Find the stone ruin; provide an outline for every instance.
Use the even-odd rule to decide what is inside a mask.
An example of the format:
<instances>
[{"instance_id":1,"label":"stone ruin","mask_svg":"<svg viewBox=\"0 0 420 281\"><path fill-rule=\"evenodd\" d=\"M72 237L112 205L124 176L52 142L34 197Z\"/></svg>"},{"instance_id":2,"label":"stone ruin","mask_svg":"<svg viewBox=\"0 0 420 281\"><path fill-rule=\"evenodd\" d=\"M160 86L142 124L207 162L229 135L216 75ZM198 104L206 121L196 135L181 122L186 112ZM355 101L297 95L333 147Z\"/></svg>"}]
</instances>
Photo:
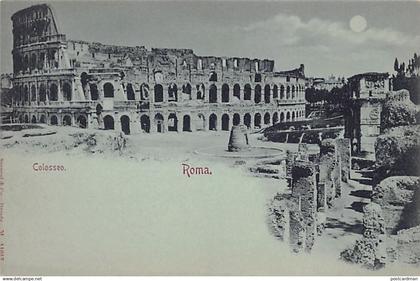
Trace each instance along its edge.
<instances>
[{"instance_id":1,"label":"stone ruin","mask_svg":"<svg viewBox=\"0 0 420 281\"><path fill-rule=\"evenodd\" d=\"M245 126L241 125L238 126L234 125L231 130L230 135L228 146L228 151L230 152L234 152L246 150L250 150L249 140L248 137L247 130Z\"/></svg>"},{"instance_id":2,"label":"stone ruin","mask_svg":"<svg viewBox=\"0 0 420 281\"><path fill-rule=\"evenodd\" d=\"M307 145L299 145L298 152L287 151L286 156L286 178L289 184L290 194L278 194L272 201L269 210L269 214L272 231L277 238L290 244L292 251L298 253L303 251L310 252L315 242L318 235L321 235L325 225L325 211L332 206L334 199L341 196L341 185L349 179L350 165L350 141L347 139L340 139L334 140L324 140L320 147L320 154L310 154Z\"/></svg>"}]
</instances>

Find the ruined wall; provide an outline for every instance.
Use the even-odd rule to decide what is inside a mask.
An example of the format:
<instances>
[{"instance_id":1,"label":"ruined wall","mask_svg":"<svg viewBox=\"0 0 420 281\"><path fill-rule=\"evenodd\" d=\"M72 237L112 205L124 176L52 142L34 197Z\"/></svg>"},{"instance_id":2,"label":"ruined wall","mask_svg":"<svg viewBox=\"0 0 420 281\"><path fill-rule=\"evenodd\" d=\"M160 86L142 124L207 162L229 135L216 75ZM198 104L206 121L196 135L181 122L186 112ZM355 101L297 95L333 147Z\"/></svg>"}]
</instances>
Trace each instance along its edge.
<instances>
[{"instance_id":1,"label":"ruined wall","mask_svg":"<svg viewBox=\"0 0 420 281\"><path fill-rule=\"evenodd\" d=\"M387 258L387 252L385 242L386 237L385 234L385 222L382 216L382 211L380 206L375 203L370 203L364 207L363 225L364 227L363 237L357 240L354 246L344 250L341 254L341 258L346 261L352 263L360 264L370 269L379 269L385 265Z\"/></svg>"},{"instance_id":2,"label":"ruined wall","mask_svg":"<svg viewBox=\"0 0 420 281\"><path fill-rule=\"evenodd\" d=\"M386 178L373 188L372 200L381 206L386 226L387 234L396 234L399 230L416 226L420 224L420 177L395 176Z\"/></svg>"}]
</instances>

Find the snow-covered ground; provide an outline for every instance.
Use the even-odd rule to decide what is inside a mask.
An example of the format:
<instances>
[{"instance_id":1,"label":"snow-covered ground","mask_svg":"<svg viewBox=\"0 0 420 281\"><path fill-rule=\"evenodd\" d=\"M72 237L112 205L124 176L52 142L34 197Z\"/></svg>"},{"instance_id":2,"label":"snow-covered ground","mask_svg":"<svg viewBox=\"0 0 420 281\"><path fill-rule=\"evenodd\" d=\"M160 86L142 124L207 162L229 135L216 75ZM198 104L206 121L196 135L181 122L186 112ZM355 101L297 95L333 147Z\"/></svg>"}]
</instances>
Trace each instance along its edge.
<instances>
[{"instance_id":1,"label":"snow-covered ground","mask_svg":"<svg viewBox=\"0 0 420 281\"><path fill-rule=\"evenodd\" d=\"M264 275L308 275L379 274L398 275L416 272L412 267L390 266L379 272L370 272L337 260L338 246L329 229L329 235L318 241L313 254L291 254L287 246L272 236L267 225L267 204L276 192L286 192L286 182L279 180L253 177L240 166L233 166L234 160L200 155L193 152L203 147L227 145L228 132L179 133L128 136L127 151L120 155L118 151L110 152L105 141L98 141L96 153L86 152L82 143L75 147L68 135L81 131L73 128L54 128L58 133L54 135L24 138L13 138L1 140L4 176L5 265L3 273L10 275L145 275L153 274ZM205 166L211 168L212 174L188 177L182 173L182 162L194 166ZM33 163L57 164L65 166L65 172L42 172L33 170ZM252 135L252 144L286 149L286 145L260 142ZM107 138L108 132L97 132L96 138ZM287 145L289 149L296 149L295 145Z\"/></svg>"}]
</instances>

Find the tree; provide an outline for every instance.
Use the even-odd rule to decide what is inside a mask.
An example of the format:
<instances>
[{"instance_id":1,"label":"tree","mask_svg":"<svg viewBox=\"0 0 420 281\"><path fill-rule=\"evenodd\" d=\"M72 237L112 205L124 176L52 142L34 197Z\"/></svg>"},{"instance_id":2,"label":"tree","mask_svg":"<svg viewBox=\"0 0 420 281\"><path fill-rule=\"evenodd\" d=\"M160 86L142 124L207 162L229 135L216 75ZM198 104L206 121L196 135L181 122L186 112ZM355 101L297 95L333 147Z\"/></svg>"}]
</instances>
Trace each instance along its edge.
<instances>
[{"instance_id":1,"label":"tree","mask_svg":"<svg viewBox=\"0 0 420 281\"><path fill-rule=\"evenodd\" d=\"M397 58L395 58L394 65L394 70L397 72L399 72L399 63Z\"/></svg>"}]
</instances>

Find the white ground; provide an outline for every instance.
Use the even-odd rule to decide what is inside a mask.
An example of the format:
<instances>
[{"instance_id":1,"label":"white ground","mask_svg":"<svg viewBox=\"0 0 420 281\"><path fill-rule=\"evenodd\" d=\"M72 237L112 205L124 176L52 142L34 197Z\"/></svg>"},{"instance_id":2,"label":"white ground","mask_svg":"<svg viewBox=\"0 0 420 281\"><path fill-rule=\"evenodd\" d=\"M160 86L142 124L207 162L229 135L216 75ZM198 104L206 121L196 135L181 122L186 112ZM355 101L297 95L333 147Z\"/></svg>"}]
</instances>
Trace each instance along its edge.
<instances>
[{"instance_id":1,"label":"white ground","mask_svg":"<svg viewBox=\"0 0 420 281\"><path fill-rule=\"evenodd\" d=\"M120 156L117 152L89 155L77 149L48 149L61 138L68 142L67 134L75 129L57 128L59 135L18 139L21 144L2 150L5 177L4 210L6 237L4 274L13 275L134 275L143 274L276 275L308 275L379 274L398 275L412 273L416 270L409 267L389 267L379 272L368 272L358 267L345 264L337 260L338 254L344 248L343 241L352 242L358 234L345 235L340 228L327 230L327 234L316 241L316 247L311 255L290 253L286 245L275 239L269 232L266 221L266 205L276 192L285 192L286 186L284 181L252 177L241 168L232 165L235 160L204 156L193 152L203 147L227 145L228 132L190 133L129 136L128 150L133 154ZM189 178L182 174L181 163L209 167L214 173L210 176L197 176ZM66 172L36 172L31 168L34 162L65 165ZM280 144L260 143L253 137L253 144L285 148ZM17 141L13 138L0 142L3 146ZM342 212L337 209L332 215Z\"/></svg>"}]
</instances>

